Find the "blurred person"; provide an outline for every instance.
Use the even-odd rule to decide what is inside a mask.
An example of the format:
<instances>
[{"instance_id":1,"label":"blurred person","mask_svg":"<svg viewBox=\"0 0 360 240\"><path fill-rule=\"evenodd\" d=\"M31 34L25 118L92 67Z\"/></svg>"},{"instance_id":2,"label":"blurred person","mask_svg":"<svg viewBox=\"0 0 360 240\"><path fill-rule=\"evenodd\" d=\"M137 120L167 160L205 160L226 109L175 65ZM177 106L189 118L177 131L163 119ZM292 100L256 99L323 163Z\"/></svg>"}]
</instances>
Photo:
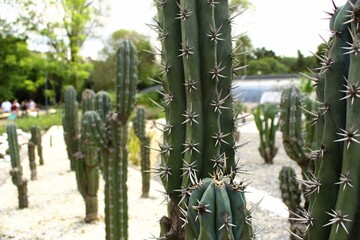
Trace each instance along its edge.
<instances>
[{"instance_id":1,"label":"blurred person","mask_svg":"<svg viewBox=\"0 0 360 240\"><path fill-rule=\"evenodd\" d=\"M26 101L22 101L20 105L21 112L22 114L20 115L25 116L27 115L27 106L25 102Z\"/></svg>"},{"instance_id":2,"label":"blurred person","mask_svg":"<svg viewBox=\"0 0 360 240\"><path fill-rule=\"evenodd\" d=\"M1 105L1 107L5 113L7 113L11 112L12 103L11 105L10 101L6 100L4 100Z\"/></svg>"}]
</instances>

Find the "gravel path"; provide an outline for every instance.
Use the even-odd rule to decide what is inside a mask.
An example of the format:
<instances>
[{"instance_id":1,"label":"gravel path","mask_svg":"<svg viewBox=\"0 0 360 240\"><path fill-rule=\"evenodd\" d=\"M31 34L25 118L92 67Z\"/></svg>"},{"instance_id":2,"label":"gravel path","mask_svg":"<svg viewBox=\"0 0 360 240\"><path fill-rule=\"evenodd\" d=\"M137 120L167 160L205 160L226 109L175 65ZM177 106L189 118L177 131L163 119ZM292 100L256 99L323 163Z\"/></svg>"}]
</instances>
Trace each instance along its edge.
<instances>
[{"instance_id":1,"label":"gravel path","mask_svg":"<svg viewBox=\"0 0 360 240\"><path fill-rule=\"evenodd\" d=\"M69 161L67 157L62 135L62 127L53 127L45 134L43 138L45 165L38 167L38 180L29 182L29 201L30 205L28 209L18 210L17 189L8 178L0 188L0 239L45 240L70 240L105 239L103 204L103 182L100 183L101 188L99 192L99 221L91 224L85 224L83 220L84 214L84 202L76 188L75 174L69 170ZM242 149L240 154L241 162L247 170L249 174L244 177L252 181L247 194L248 203L250 207L262 200L257 209L253 214L255 231L264 229L257 239L270 240L288 240L290 235L284 230L288 227L287 218L287 210L279 198L280 194L278 187L278 174L282 166L287 165L298 167L285 155L281 141L281 134L277 135L277 144L279 148L279 152L272 165L265 165L258 152L258 140L257 131L252 123L243 127L241 131L241 142L251 140L252 142ZM130 166L128 174L129 200L129 240L151 239L152 235L157 236L159 231L158 221L162 215L166 213L166 206L162 204L163 198L160 192L162 188L161 184L154 179L151 183L150 199L141 199L141 175L137 168ZM25 177L29 178L27 159L23 159L23 166ZM53 147L49 146L51 136L53 140Z\"/></svg>"}]
</instances>

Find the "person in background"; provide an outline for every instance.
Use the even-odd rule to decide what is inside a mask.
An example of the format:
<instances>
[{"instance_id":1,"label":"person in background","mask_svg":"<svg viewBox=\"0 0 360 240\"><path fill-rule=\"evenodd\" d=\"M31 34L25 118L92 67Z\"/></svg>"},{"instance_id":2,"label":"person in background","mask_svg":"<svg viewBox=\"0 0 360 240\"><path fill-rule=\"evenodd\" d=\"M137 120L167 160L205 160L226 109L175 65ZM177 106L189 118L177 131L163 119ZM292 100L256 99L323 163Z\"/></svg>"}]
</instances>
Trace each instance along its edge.
<instances>
[{"instance_id":1,"label":"person in background","mask_svg":"<svg viewBox=\"0 0 360 240\"><path fill-rule=\"evenodd\" d=\"M26 101L22 101L20 105L21 112L21 116L23 117L27 115L27 106L25 102Z\"/></svg>"},{"instance_id":2,"label":"person in background","mask_svg":"<svg viewBox=\"0 0 360 240\"><path fill-rule=\"evenodd\" d=\"M28 110L32 111L36 111L36 106L35 102L31 99L29 99L28 108Z\"/></svg>"},{"instance_id":3,"label":"person in background","mask_svg":"<svg viewBox=\"0 0 360 240\"><path fill-rule=\"evenodd\" d=\"M7 113L11 112L11 108L12 104L11 105L10 101L6 100L4 100L1 105L1 107L5 113Z\"/></svg>"},{"instance_id":4,"label":"person in background","mask_svg":"<svg viewBox=\"0 0 360 240\"><path fill-rule=\"evenodd\" d=\"M20 105L17 101L17 99L15 99L12 101L11 110L12 114L16 116L17 116L17 115Z\"/></svg>"}]
</instances>

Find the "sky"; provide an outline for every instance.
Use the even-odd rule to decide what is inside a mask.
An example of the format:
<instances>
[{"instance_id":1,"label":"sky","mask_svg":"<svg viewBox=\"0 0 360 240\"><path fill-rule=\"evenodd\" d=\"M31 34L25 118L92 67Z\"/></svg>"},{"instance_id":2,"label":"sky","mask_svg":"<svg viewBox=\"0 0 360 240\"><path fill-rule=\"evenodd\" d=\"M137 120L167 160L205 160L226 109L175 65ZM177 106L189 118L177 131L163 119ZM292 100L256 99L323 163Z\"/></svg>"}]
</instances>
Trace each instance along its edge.
<instances>
[{"instance_id":1,"label":"sky","mask_svg":"<svg viewBox=\"0 0 360 240\"><path fill-rule=\"evenodd\" d=\"M239 35L244 33L250 37L254 48L259 48L264 47L268 50L274 51L276 55L296 57L298 49L306 56L311 55L311 52L316 52L317 47L322 41L321 36L326 39L329 37L330 33L327 20L328 16L325 12L333 12L332 0L250 0L253 6L236 19L233 28L233 35ZM111 5L110 15L105 24L102 35L102 40L93 40L87 41L82 51L83 55L97 58L98 52L102 49L104 41L109 37L111 33L119 29L123 29L134 30L149 36L151 40L156 44L156 33L151 30L146 24L154 23L152 19L156 14L156 10L153 4L153 0L129 0L124 3L125 0L109 0ZM338 5L343 5L347 0L333 0Z\"/></svg>"}]
</instances>

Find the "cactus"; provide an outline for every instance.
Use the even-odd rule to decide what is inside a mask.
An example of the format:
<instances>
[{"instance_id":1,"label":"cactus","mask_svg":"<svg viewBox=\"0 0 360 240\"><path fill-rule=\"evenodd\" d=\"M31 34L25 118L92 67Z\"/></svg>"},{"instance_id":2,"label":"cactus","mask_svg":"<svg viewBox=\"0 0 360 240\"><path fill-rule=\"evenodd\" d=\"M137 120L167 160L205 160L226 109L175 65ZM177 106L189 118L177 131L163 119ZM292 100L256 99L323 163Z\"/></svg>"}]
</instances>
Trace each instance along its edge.
<instances>
[{"instance_id":1,"label":"cactus","mask_svg":"<svg viewBox=\"0 0 360 240\"><path fill-rule=\"evenodd\" d=\"M96 106L100 108L95 111L87 112L85 115L89 122L91 127L92 133L91 138L97 143L100 148L102 153L101 157L102 161L103 174L105 181L105 211L106 239L128 239L128 217L127 188L126 184L127 178L127 150L126 145L128 136L127 131L129 118L134 106L137 82L137 53L136 49L130 40L124 40L120 45L117 54L117 71L115 84L116 96L115 112L110 112L106 114L110 109L108 98L103 94L97 98ZM101 118L105 116L105 121Z\"/></svg>"},{"instance_id":2,"label":"cactus","mask_svg":"<svg viewBox=\"0 0 360 240\"><path fill-rule=\"evenodd\" d=\"M360 107L359 96L358 77L360 73L359 22L360 0L351 0L346 2L344 6L335 9L330 21L330 29L333 34L328 43L328 51L322 56L317 56L321 61L321 67L315 70L314 79L318 100L320 104L316 127L318 148L313 151L315 170L313 175L309 175L303 182L311 196L310 197L310 205L306 212L296 218L298 221L306 224L307 232L299 237L307 240L315 239L319 240L326 239L337 240L360 239L359 227L360 222L358 218L360 181L359 175L360 171L359 154L359 134L360 124L358 120Z\"/></svg>"},{"instance_id":3,"label":"cactus","mask_svg":"<svg viewBox=\"0 0 360 240\"><path fill-rule=\"evenodd\" d=\"M42 142L41 129L39 126L33 125L30 130L31 136L29 143L30 145L30 142L32 146L30 147L29 145L29 152L31 147L32 149L31 151L34 151L33 157L35 162L35 147L36 145L39 159L39 163L40 165L44 165L44 162L42 148ZM30 157L30 152L29 153L29 159ZM31 154L32 156L32 153Z\"/></svg>"},{"instance_id":4,"label":"cactus","mask_svg":"<svg viewBox=\"0 0 360 240\"><path fill-rule=\"evenodd\" d=\"M150 148L149 150L150 142L150 137L146 135L145 126L145 111L144 107L137 107L136 111L136 115L133 118L133 127L135 134L139 139L141 144L141 162L142 184L142 197L146 198L149 197L150 183Z\"/></svg>"},{"instance_id":5,"label":"cactus","mask_svg":"<svg viewBox=\"0 0 360 240\"><path fill-rule=\"evenodd\" d=\"M299 88L298 90L295 86L291 86L283 91L281 97L281 101L280 106L281 110L280 119L280 129L282 133L283 138L283 142L284 148L288 156L298 164L302 169L304 173L308 171L311 166L310 165L311 156L308 152L314 144L315 127L307 126L307 128L303 127L302 110L302 102L303 100ZM308 108L304 107L305 111L310 112L313 110ZM302 136L306 134L307 140ZM308 125L313 123L308 120Z\"/></svg>"},{"instance_id":6,"label":"cactus","mask_svg":"<svg viewBox=\"0 0 360 240\"><path fill-rule=\"evenodd\" d=\"M65 90L64 95L64 109L62 121L63 125L64 133L64 137L67 148L68 157L70 161L70 167L72 171L75 170L75 158L74 154L79 151L79 131L78 106L76 100L76 91L72 86L68 86Z\"/></svg>"},{"instance_id":7,"label":"cactus","mask_svg":"<svg viewBox=\"0 0 360 240\"><path fill-rule=\"evenodd\" d=\"M278 112L278 107L273 104L259 104L256 108L252 110L253 115L256 126L259 132L260 142L259 151L261 156L265 161L266 164L273 164L273 159L276 155L278 151L275 141L276 132L278 128L278 123L275 118Z\"/></svg>"},{"instance_id":8,"label":"cactus","mask_svg":"<svg viewBox=\"0 0 360 240\"><path fill-rule=\"evenodd\" d=\"M217 173L213 178L207 178L195 185L189 199L187 215L188 224L186 226L185 235L185 239L253 239L254 236L251 225L251 217L250 212L246 208L246 203L244 191L245 185L232 183L232 179Z\"/></svg>"},{"instance_id":9,"label":"cactus","mask_svg":"<svg viewBox=\"0 0 360 240\"><path fill-rule=\"evenodd\" d=\"M231 47L231 24L232 19L229 15L228 1L216 1L201 0L197 1L185 0L163 0L156 2L158 13L158 20L151 27L158 32L162 46L161 54L162 58L162 91L166 122L158 127L163 129L163 141L159 145L159 150L161 157L161 164L155 171L160 177L169 198L169 217L163 217L160 221L161 232L160 239L182 239L186 236L182 228L186 203L191 192L191 186L195 184L201 179L207 178L216 171L222 171L224 175L234 177L238 169L235 159L235 150L234 131L235 127L231 93L232 73L235 67L232 62L234 56Z\"/></svg>"},{"instance_id":10,"label":"cactus","mask_svg":"<svg viewBox=\"0 0 360 240\"><path fill-rule=\"evenodd\" d=\"M31 180L36 180L37 178L37 171L35 158L35 147L37 142L36 138L37 133L37 129L36 126L32 126L30 130L31 134L31 137L28 143L28 150L29 164L31 175Z\"/></svg>"},{"instance_id":11,"label":"cactus","mask_svg":"<svg viewBox=\"0 0 360 240\"><path fill-rule=\"evenodd\" d=\"M87 89L82 92L82 108L83 116L81 122L80 151L75 154L75 170L77 182L77 186L79 191L84 199L85 203L85 210L86 214L85 221L88 222L92 222L98 218L98 201L97 194L99 186L98 157L98 150L90 135L92 127L85 116L87 111L94 110L94 103L95 93L91 90Z\"/></svg>"},{"instance_id":12,"label":"cactus","mask_svg":"<svg viewBox=\"0 0 360 240\"><path fill-rule=\"evenodd\" d=\"M310 150L316 148L316 138L314 122L318 115L311 112L314 110L314 102L305 96L301 96L300 90L293 85L282 92L280 106L281 110L280 119L280 129L282 133L284 149L288 156L293 160L301 167L303 180L306 179L308 174L313 174L314 170L314 163ZM309 199L304 184L302 188L304 195L305 203L303 208L308 209Z\"/></svg>"},{"instance_id":13,"label":"cactus","mask_svg":"<svg viewBox=\"0 0 360 240\"><path fill-rule=\"evenodd\" d=\"M9 150L11 160L11 164L12 168L10 172L11 177L12 175L12 180L18 189L18 193L19 207L21 209L26 208L28 207L27 184L27 180L23 178L21 162L20 163L19 146L17 137L16 126L13 124L9 124L6 129L8 138Z\"/></svg>"},{"instance_id":14,"label":"cactus","mask_svg":"<svg viewBox=\"0 0 360 240\"><path fill-rule=\"evenodd\" d=\"M290 231L296 235L301 234L305 231L305 224L292 220L304 212L304 207L301 206L301 192L300 188L299 183L296 177L296 174L293 168L284 166L279 173L280 188L282 200L288 208L289 212L289 218L288 218L290 225ZM298 240L294 235L290 235L290 240Z\"/></svg>"},{"instance_id":15,"label":"cactus","mask_svg":"<svg viewBox=\"0 0 360 240\"><path fill-rule=\"evenodd\" d=\"M39 159L39 163L40 165L44 165L43 151L42 144L42 139L41 128L37 126L36 129L36 143Z\"/></svg>"}]
</instances>

